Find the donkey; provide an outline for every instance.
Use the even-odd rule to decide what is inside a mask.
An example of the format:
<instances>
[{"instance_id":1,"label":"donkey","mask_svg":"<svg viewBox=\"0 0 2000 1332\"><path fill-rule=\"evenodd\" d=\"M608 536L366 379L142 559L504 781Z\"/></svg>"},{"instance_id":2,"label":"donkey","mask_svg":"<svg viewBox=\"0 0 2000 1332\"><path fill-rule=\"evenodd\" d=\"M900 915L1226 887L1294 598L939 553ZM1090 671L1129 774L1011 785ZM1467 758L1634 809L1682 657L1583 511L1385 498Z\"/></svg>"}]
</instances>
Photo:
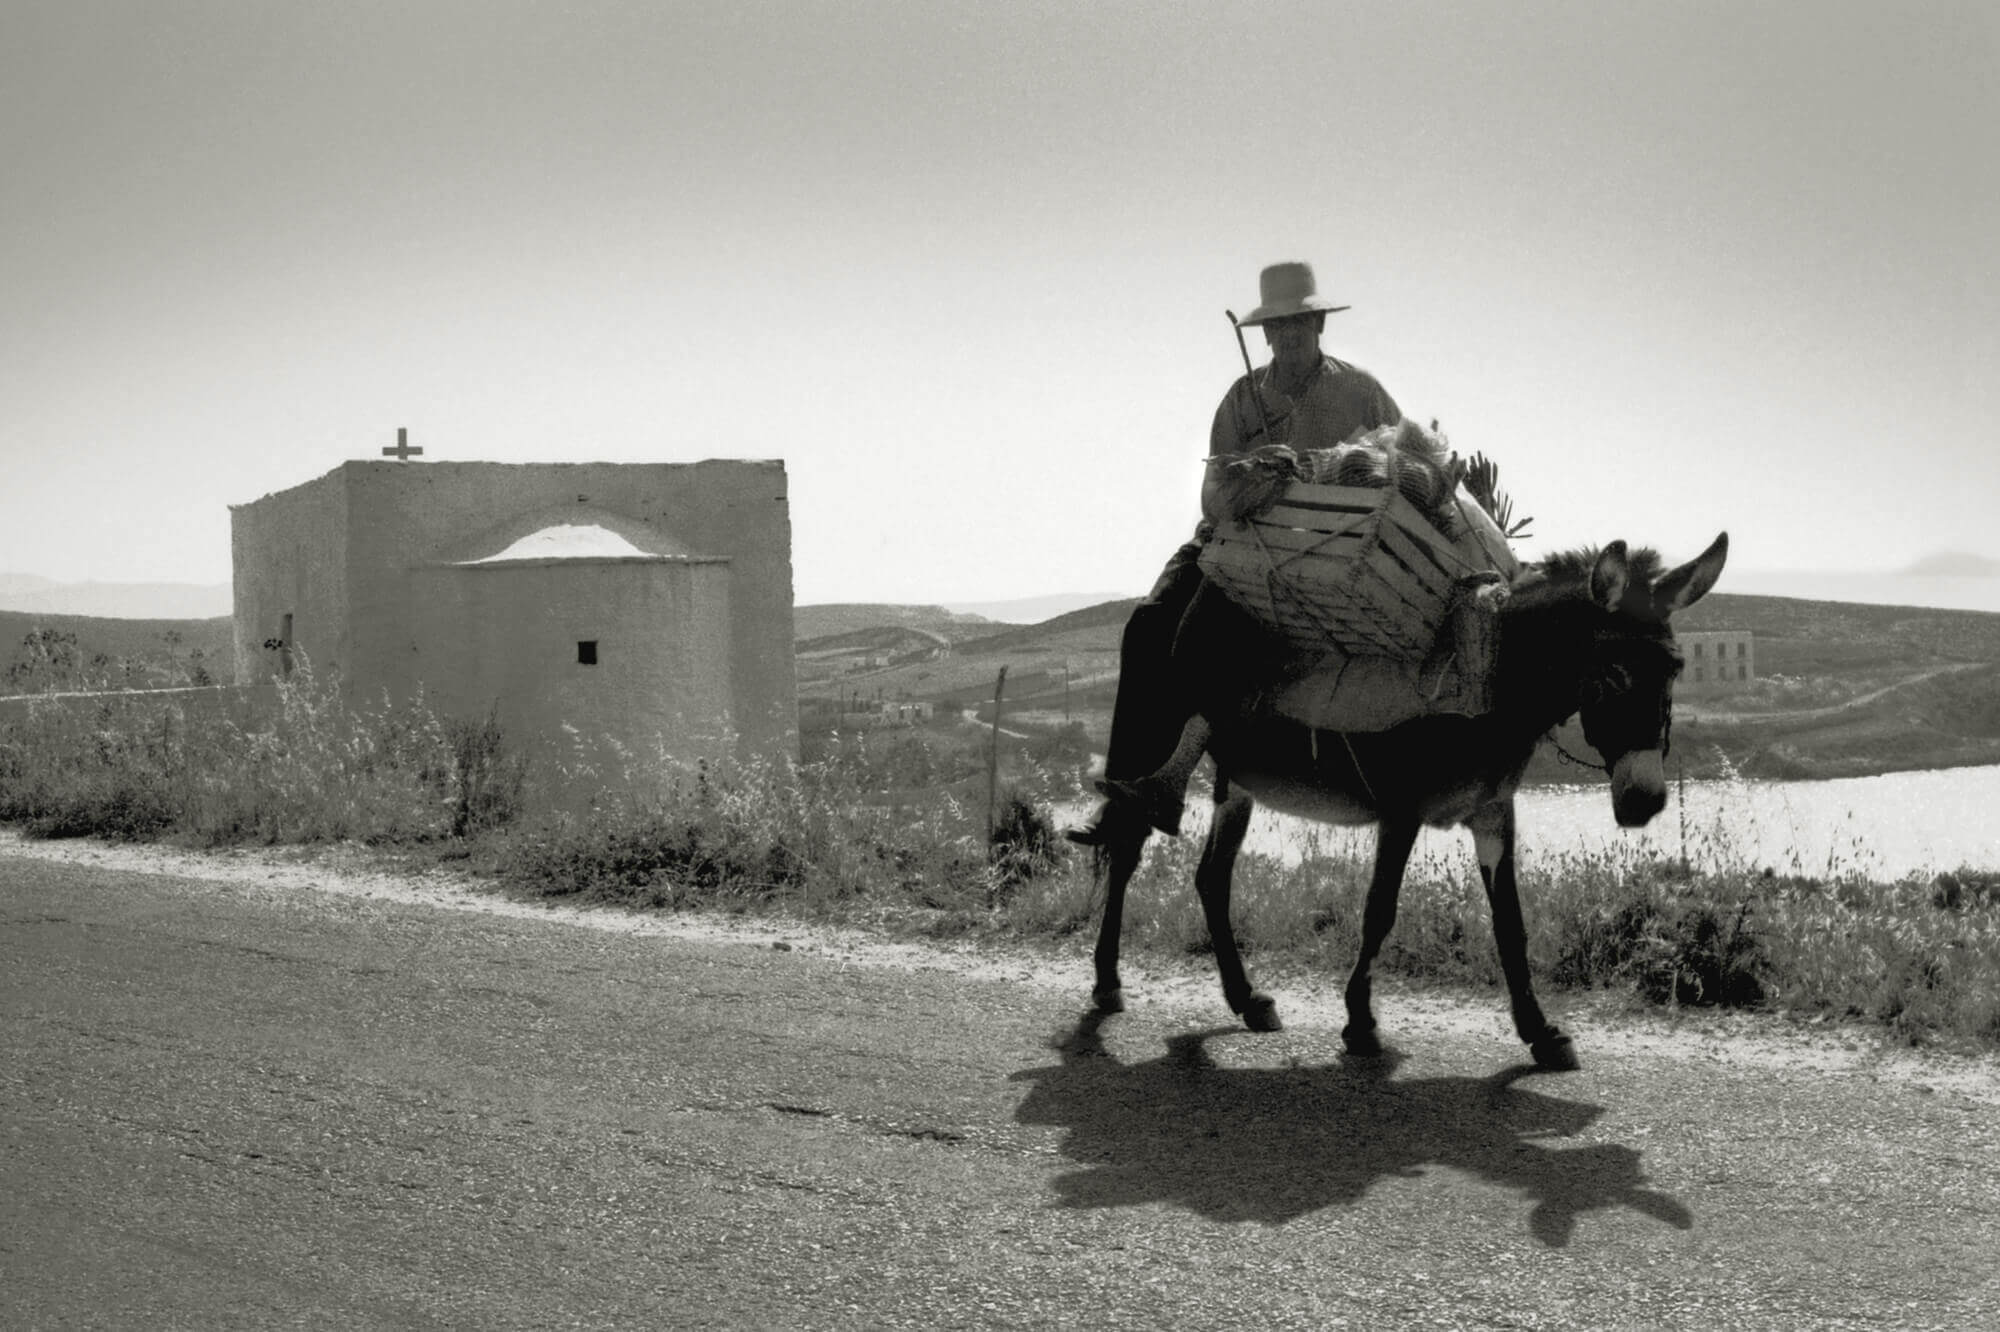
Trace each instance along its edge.
<instances>
[{"instance_id":1,"label":"donkey","mask_svg":"<svg viewBox=\"0 0 2000 1332\"><path fill-rule=\"evenodd\" d=\"M1213 816L1195 876L1227 1003L1253 1031L1278 1030L1281 1024L1273 998L1251 987L1229 922L1232 873L1256 800L1288 813L1336 824L1376 824L1377 840L1358 958L1346 987L1345 1048L1359 1057L1381 1053L1371 1001L1371 968L1393 925L1406 864L1421 826L1465 826L1472 834L1517 1032L1539 1066L1557 1071L1579 1068L1571 1038L1546 1018L1532 990L1515 868L1516 828L1513 798L1537 745L1551 730L1580 713L1585 738L1606 762L1614 817L1622 827L1642 827L1664 807L1673 682L1683 666L1668 619L1712 588L1728 556L1726 532L1693 561L1661 574L1658 554L1617 541L1602 549L1557 554L1522 572L1500 617L1490 710L1478 716L1426 715L1377 733L1328 733L1259 710L1215 708L1189 725L1194 754L1181 766L1123 786L1155 804L1164 790L1175 797L1204 746L1215 763ZM1106 903L1095 954L1094 1003L1104 1013L1123 1010L1118 960L1125 894L1147 836L1142 828L1105 845Z\"/></svg>"}]
</instances>

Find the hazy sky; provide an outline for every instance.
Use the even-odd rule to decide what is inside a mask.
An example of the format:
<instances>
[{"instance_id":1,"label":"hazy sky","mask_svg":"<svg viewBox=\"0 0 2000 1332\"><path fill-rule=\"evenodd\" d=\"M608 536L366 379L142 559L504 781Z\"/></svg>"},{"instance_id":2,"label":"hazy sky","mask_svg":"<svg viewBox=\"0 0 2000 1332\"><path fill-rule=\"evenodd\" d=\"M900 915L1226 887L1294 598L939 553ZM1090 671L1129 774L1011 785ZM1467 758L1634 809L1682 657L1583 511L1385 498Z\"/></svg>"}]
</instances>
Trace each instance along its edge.
<instances>
[{"instance_id":1,"label":"hazy sky","mask_svg":"<svg viewBox=\"0 0 2000 1332\"><path fill-rule=\"evenodd\" d=\"M1942 548L2000 554L2000 6L1966 3L968 3L538 3L0 0L0 569L70 580L228 580L228 508L379 452L404 425L432 460L783 458L790 472L797 599L919 602L1143 589L1192 524L1210 414L1241 362L1223 310L1248 311L1263 263L1307 258L1350 312L1330 317L1326 347L1373 370L1412 416L1440 417L1456 448L1492 455L1539 537L1524 554L1623 536L1685 559L1726 527L1739 568L1890 569Z\"/></svg>"}]
</instances>

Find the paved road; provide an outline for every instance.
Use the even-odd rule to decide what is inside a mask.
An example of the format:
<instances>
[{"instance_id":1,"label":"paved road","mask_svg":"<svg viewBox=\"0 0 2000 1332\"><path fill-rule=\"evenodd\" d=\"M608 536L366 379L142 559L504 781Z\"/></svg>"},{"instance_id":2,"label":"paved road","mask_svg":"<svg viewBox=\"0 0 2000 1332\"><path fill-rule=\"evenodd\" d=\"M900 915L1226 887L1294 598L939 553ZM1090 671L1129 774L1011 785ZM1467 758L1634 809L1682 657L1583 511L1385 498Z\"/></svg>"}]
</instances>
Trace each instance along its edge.
<instances>
[{"instance_id":1,"label":"paved road","mask_svg":"<svg viewBox=\"0 0 2000 1332\"><path fill-rule=\"evenodd\" d=\"M220 882L29 859L0 845L0 1327L528 1327L1975 1327L2000 1318L2000 1078L1943 1061L1888 1065L1758 1023L1724 1032L1582 1023L1583 1073L1524 1075L1496 1006L1383 995L1403 1059L1343 1063L1330 996L1285 986L1291 1029L1271 1037L1228 1029L1207 979L1158 974L1134 986L1134 1011L1099 1024L1080 1019L1082 960L984 959L845 945L825 936L674 937L302 888L278 878Z\"/></svg>"}]
</instances>

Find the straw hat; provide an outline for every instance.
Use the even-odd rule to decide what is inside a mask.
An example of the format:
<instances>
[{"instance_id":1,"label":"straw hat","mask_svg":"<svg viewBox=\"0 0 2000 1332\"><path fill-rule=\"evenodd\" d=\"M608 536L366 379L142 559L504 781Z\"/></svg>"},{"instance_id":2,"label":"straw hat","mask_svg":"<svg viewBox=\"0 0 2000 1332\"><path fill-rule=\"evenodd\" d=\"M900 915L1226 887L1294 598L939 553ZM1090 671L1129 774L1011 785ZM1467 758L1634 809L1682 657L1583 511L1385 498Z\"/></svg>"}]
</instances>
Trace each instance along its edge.
<instances>
[{"instance_id":1,"label":"straw hat","mask_svg":"<svg viewBox=\"0 0 2000 1332\"><path fill-rule=\"evenodd\" d=\"M1255 326L1271 320L1300 314L1337 312L1351 307L1343 305L1335 305L1317 294L1315 277L1311 265L1301 262L1288 262L1269 265L1260 273L1260 305L1239 323L1244 326Z\"/></svg>"}]
</instances>

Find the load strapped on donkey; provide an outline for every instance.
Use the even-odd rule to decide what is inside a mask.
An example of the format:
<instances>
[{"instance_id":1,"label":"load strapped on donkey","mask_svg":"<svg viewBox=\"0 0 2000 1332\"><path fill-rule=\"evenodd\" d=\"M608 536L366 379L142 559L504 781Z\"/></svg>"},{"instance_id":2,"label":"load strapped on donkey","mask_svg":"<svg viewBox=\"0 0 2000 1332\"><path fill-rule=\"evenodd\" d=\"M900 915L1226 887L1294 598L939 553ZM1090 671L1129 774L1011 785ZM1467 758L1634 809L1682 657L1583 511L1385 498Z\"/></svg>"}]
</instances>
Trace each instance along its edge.
<instances>
[{"instance_id":1,"label":"load strapped on donkey","mask_svg":"<svg viewBox=\"0 0 2000 1332\"><path fill-rule=\"evenodd\" d=\"M1353 732L1383 730L1412 717L1443 712L1477 715L1487 709L1497 615L1519 566L1507 545L1528 523L1511 523L1510 504L1497 489L1497 469L1482 456L1461 460L1437 431L1406 421L1358 435L1334 448L1298 451L1278 444L1211 461L1208 506L1219 521L1198 562L1205 576L1295 652L1298 666L1268 700L1273 710L1317 728Z\"/></svg>"}]
</instances>

